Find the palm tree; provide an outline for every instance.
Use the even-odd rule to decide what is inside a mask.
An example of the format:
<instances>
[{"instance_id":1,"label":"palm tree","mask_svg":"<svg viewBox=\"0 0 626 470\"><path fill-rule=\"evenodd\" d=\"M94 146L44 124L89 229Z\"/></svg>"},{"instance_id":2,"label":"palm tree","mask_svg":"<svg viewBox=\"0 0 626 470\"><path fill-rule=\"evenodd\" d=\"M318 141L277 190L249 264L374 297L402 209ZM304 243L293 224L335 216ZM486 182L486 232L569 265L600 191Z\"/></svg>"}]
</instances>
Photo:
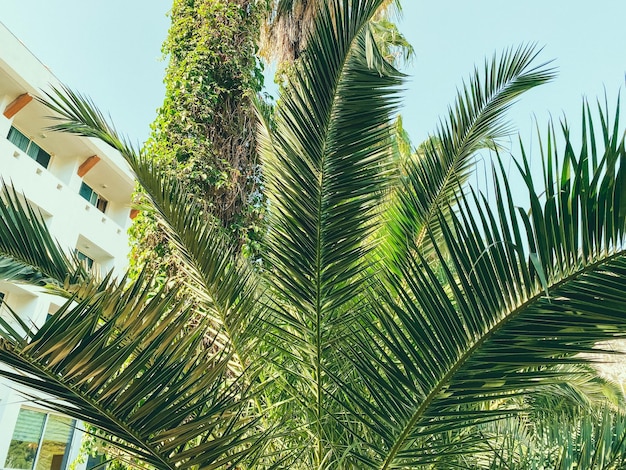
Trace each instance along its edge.
<instances>
[{"instance_id":1,"label":"palm tree","mask_svg":"<svg viewBox=\"0 0 626 470\"><path fill-rule=\"evenodd\" d=\"M313 27L316 12L322 2L314 0L272 0L268 9L268 17L261 34L261 55L270 59L276 59L280 64L292 62L298 58L306 48L308 39ZM407 61L411 59L414 53L413 47L400 32L391 18L395 16L400 16L402 12L401 2L397 0L384 0L380 5L375 15L370 19L368 27L372 30L372 36L387 61L393 63L400 59Z\"/></svg>"},{"instance_id":2,"label":"palm tree","mask_svg":"<svg viewBox=\"0 0 626 470\"><path fill-rule=\"evenodd\" d=\"M568 365L558 367L566 370L570 377L567 383L545 388L531 395L519 396L502 401L498 406L510 406L515 402L516 409L523 410L505 419L480 425L474 430L481 438L488 451L481 453L453 455L439 468L490 469L557 469L561 470L592 469L616 470L623 467L625 462L626 432L622 393L618 384L601 380L593 366Z\"/></svg>"},{"instance_id":3,"label":"palm tree","mask_svg":"<svg viewBox=\"0 0 626 470\"><path fill-rule=\"evenodd\" d=\"M58 120L54 129L99 138L118 149L131 166L174 242L187 275L179 282L166 283L155 293L147 270L132 282L86 272L53 241L37 213L20 205L18 196L5 187L0 203L0 278L46 286L68 301L41 329L2 320L0 348L1 375L40 391L35 398L51 408L95 424L127 452L158 468L443 468L459 456L485 453L484 426L526 411L512 399L559 387L571 376L560 366L587 362L597 342L623 337L626 330L625 177L622 165L626 153L617 120L601 109L599 130L593 126L589 106L584 108L582 145L577 153L563 124L564 152L558 154L556 130L550 127L541 153L543 173L537 179L522 148L517 185L526 188L530 210L521 210L514 201L496 140L509 131L502 114L518 96L554 77L551 69L535 63L537 53L532 46L508 50L475 72L428 143L410 160L393 158L393 121L403 77L373 46L369 24L382 0L333 0L319 6L306 50L294 67L271 119L260 110L261 146L270 212L262 268L255 270L239 256L219 227L207 224L200 205L190 204L179 183L148 156L133 149L84 96L62 89L46 101ZM477 149L494 148L493 202L465 185ZM217 326L207 347L205 325ZM191 289L193 300L176 295L180 288Z\"/></svg>"}]
</instances>

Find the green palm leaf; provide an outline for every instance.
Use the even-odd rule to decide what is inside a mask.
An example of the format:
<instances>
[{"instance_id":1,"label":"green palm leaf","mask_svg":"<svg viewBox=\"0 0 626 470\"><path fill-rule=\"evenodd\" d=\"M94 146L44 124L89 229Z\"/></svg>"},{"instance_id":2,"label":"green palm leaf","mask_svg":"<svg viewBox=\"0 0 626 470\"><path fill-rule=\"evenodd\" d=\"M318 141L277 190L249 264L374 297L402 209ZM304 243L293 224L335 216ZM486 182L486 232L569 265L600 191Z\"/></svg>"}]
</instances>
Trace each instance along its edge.
<instances>
[{"instance_id":1,"label":"green palm leaf","mask_svg":"<svg viewBox=\"0 0 626 470\"><path fill-rule=\"evenodd\" d=\"M56 317L39 331L22 324L27 333L25 339L7 322L2 323L4 338L0 360L19 371L3 373L14 381L47 393L46 398L33 397L49 407L87 421L113 436L115 444L157 468L184 468L197 466L217 468L253 458L263 446L249 387L257 379L244 358L260 324L262 307L257 301L257 281L246 262L238 258L221 230L204 219L201 205L190 199L176 179L126 143L89 100L64 88L49 97L48 105L56 114L59 123L53 129L102 139L120 151L148 193L171 238L179 249L187 285L195 297L180 299L180 286L170 286L150 297L154 287L141 280L127 290L124 286L125 278L115 285L109 278L95 288L85 274L77 284L64 284L53 291L66 295L69 291L75 294ZM41 220L27 217L29 208L20 219L7 219L7 227L14 232L31 219L33 228L24 236L30 244L16 245L17 257L28 260L28 249L50 238ZM57 284L65 280L61 271ZM49 362L57 354L60 361Z\"/></svg>"},{"instance_id":2,"label":"green palm leaf","mask_svg":"<svg viewBox=\"0 0 626 470\"><path fill-rule=\"evenodd\" d=\"M115 284L109 279L81 290L81 297L73 297L40 329L33 328L20 334L3 322L0 332L0 361L14 368L0 370L1 375L37 391L29 395L32 400L45 404L49 408L89 422L113 436L113 443L156 468L218 468L228 464L233 465L253 455L263 444L255 416L250 409L250 390L243 381L226 373L231 354L226 351L210 352L202 328L190 329L188 323L194 311L177 299L177 290L164 288L156 293L147 278L141 277L126 289L126 278Z\"/></svg>"},{"instance_id":3,"label":"green palm leaf","mask_svg":"<svg viewBox=\"0 0 626 470\"><path fill-rule=\"evenodd\" d=\"M201 203L191 198L178 178L170 173L166 167L155 162L148 156L136 151L115 129L89 99L66 88L54 92L44 103L57 114L53 118L60 122L49 129L101 139L119 151L132 168L139 183L148 195L153 206L161 220L167 234L177 247L182 266L186 267L185 278L197 296L197 300L204 302L205 311L226 334L222 341L234 342L239 354L244 354L251 336L249 329L258 328L259 311L252 307L256 305L258 281L248 263L238 257L233 245L216 223L207 219Z\"/></svg>"},{"instance_id":4,"label":"green palm leaf","mask_svg":"<svg viewBox=\"0 0 626 470\"><path fill-rule=\"evenodd\" d=\"M544 416L543 420L537 423L532 423L523 415L487 425L481 435L489 451L483 454L462 457L464 468L475 470L493 470L503 468L518 470L550 468L561 470L587 469L592 470L615 470L623 468L626 458L626 418L622 412L617 412L607 407L578 411L578 415L574 418L555 413L551 416Z\"/></svg>"},{"instance_id":5,"label":"green palm leaf","mask_svg":"<svg viewBox=\"0 0 626 470\"><path fill-rule=\"evenodd\" d=\"M292 346L281 355L278 367L283 370L303 405L301 413L307 414L316 452L316 467L328 457L325 443L330 443L333 424L328 418L325 368L332 368L333 352L330 346L338 334L337 324L344 320L343 314L360 289L358 279L367 267L365 256L372 247L365 242L373 229L377 207L382 197L389 165L388 139L402 76L382 58L372 39L368 23L382 1L364 0L356 2L338 1L320 3L306 52L295 65L275 111L274 129L265 128L261 144L266 171L270 216L266 255L269 281L277 295L273 324L277 347Z\"/></svg>"},{"instance_id":6,"label":"green palm leaf","mask_svg":"<svg viewBox=\"0 0 626 470\"><path fill-rule=\"evenodd\" d=\"M604 409L600 417L593 415L585 416L580 422L572 435L565 435L561 432L559 436L559 441L563 450L558 463L558 470L589 469L616 470L624 467L626 463L626 418L623 413L615 413L608 409ZM558 434L558 424L555 423L553 433Z\"/></svg>"},{"instance_id":7,"label":"green palm leaf","mask_svg":"<svg viewBox=\"0 0 626 470\"><path fill-rule=\"evenodd\" d=\"M40 214L27 204L23 203L24 199L12 187L0 181L1 186L0 191L0 279L11 282L23 282L41 286L49 284L59 286L67 281L73 283L84 277L86 273L77 260L68 256L50 234Z\"/></svg>"},{"instance_id":8,"label":"green palm leaf","mask_svg":"<svg viewBox=\"0 0 626 470\"><path fill-rule=\"evenodd\" d=\"M389 275L390 290L398 292L398 300L379 292L379 316L366 321L367 335L358 332L353 363L368 387L369 400L359 400L361 419L380 440L367 443L368 462L385 469L419 465L432 460L434 451L428 437L506 415L511 410L471 411L476 404L523 393L564 379L548 365L584 361L577 353L590 352L597 341L624 336L626 300L624 296L626 267L623 236L626 219L623 214L626 151L617 131L610 129L602 113L602 132L607 146L599 157L591 121L587 122L586 141L578 158L566 132L565 159L559 171L552 133L546 155L545 179L547 187L537 191L524 157L520 170L529 192L531 213L516 210L511 198L508 181L502 172L495 185L496 201L493 209L477 195L468 198L461 196L457 215L439 214L441 236L432 242L445 278L443 283L414 245L399 274Z\"/></svg>"},{"instance_id":9,"label":"green palm leaf","mask_svg":"<svg viewBox=\"0 0 626 470\"><path fill-rule=\"evenodd\" d=\"M390 260L403 259L409 247L414 245L425 253L432 249L429 240L440 236L440 216L454 200L455 196L474 168L476 151L492 147L496 141L510 133L510 128L504 119L504 114L520 95L535 87L550 81L554 76L554 70L546 68L545 64L534 65L538 53L532 45L507 50L498 58L494 55L491 61L485 63L482 75L477 68L468 83L459 91L455 105L449 109L447 119L441 123L436 133L420 146L416 154L403 165L403 176L395 193L395 200L389 212L388 241L384 246L384 255Z\"/></svg>"}]
</instances>

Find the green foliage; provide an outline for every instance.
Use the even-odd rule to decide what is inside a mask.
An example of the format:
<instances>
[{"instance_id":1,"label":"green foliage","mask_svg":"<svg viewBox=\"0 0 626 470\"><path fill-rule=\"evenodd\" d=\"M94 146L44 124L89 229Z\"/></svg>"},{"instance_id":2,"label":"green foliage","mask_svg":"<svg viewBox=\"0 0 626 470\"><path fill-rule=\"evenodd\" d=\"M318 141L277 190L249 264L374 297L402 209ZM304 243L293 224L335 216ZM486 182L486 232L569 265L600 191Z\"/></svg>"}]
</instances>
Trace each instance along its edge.
<instances>
[{"instance_id":1,"label":"green foliage","mask_svg":"<svg viewBox=\"0 0 626 470\"><path fill-rule=\"evenodd\" d=\"M321 5L321 1L299 0L267 0L271 7L267 9L269 15L262 31L260 55L270 60L276 60L279 66L277 75L289 74L289 65L299 58L307 47L309 35L313 27L316 11ZM414 55L414 48L399 31L393 19L401 17L402 9L400 0L384 0L380 4L376 13L370 20L368 26L372 34L372 38L385 60L394 65L410 61Z\"/></svg>"},{"instance_id":2,"label":"green foliage","mask_svg":"<svg viewBox=\"0 0 626 470\"><path fill-rule=\"evenodd\" d=\"M492 470L499 469L522 470L541 470L545 469L566 470L618 470L623 468L626 461L626 417L623 412L605 407L599 406L595 408L572 409L574 416L565 416L559 413L544 412L544 418L536 430L538 422L532 422L529 417L523 414L483 426L480 435L486 447L486 452L480 455L466 455L449 462L450 469L456 467L472 470Z\"/></svg>"},{"instance_id":3,"label":"green foliage","mask_svg":"<svg viewBox=\"0 0 626 470\"><path fill-rule=\"evenodd\" d=\"M262 66L255 56L261 20L265 10L264 2L223 0L174 0L171 12L171 26L162 50L169 61L165 79L165 99L152 126L152 134L143 151L156 160L166 164L185 186L191 198L203 200L207 217L218 219L251 257L258 252L258 243L262 230L261 218L263 213L262 176L256 157L256 121L251 98L261 90L263 82ZM154 254L158 254L161 277L173 275L179 268L171 255L173 247L163 236L157 217L145 206L130 231L132 243L131 262L138 269L155 259Z\"/></svg>"},{"instance_id":4,"label":"green foliage","mask_svg":"<svg viewBox=\"0 0 626 470\"><path fill-rule=\"evenodd\" d=\"M583 109L582 144L575 147L566 124L560 138L551 126L540 151L542 177L533 176L524 146L516 160L520 187L527 192L528 210L517 207L501 155L495 154L492 202L467 184L476 150L499 149L497 140L509 129L502 117L515 98L554 77L547 65L537 65L534 46L522 46L493 57L468 82L432 138L414 154L395 116L403 77L375 46L371 24L383 0L334 0L318 4L306 50L291 69L273 114L259 105L259 149L267 184L268 217L263 269L257 271L215 219L206 217L207 208L164 162L131 148L84 96L60 89L46 101L59 120L52 129L101 139L118 150L134 171L169 240L181 274L155 288L150 267L134 282L94 279L86 272L69 285L63 281L73 269L64 259L26 247L16 237L0 241L0 278L13 278L22 266L30 267L24 282L46 280L70 299L43 328L0 323L1 375L50 394L49 407L95 423L126 451L159 469L325 469L495 468L542 461L568 470L621 464L624 453L624 418L610 407L570 412L595 396L596 379L576 383L574 368L588 363L599 343L626 337L626 149L617 114L599 108L599 125L594 125L588 105ZM39 220L31 220L16 198L4 197L0 208L7 217L5 233L26 233L53 247ZM574 442L549 423L566 417L577 436ZM547 444L537 453L528 451L537 441ZM515 440L501 435L504 429L515 431Z\"/></svg>"},{"instance_id":5,"label":"green foliage","mask_svg":"<svg viewBox=\"0 0 626 470\"><path fill-rule=\"evenodd\" d=\"M97 470L106 466L106 470L116 470L145 469L150 470L154 468L143 461L124 451L120 448L111 443L111 436L105 433L97 428L86 423L83 423L85 434L83 437L78 457L70 466L70 470L75 470L78 465L87 463L88 457L95 457L97 462L96 466L87 466L86 470Z\"/></svg>"},{"instance_id":6,"label":"green foliage","mask_svg":"<svg viewBox=\"0 0 626 470\"><path fill-rule=\"evenodd\" d=\"M204 220L222 225L232 235L245 255L253 257L258 255L264 207L261 172L256 157L256 120L251 99L261 91L263 83L262 68L255 55L261 19L266 5L255 0L174 0L171 12L171 26L162 50L169 61L165 78L165 99L152 126L152 134L142 151L174 176L187 193L184 204L200 203ZM169 237L159 214L154 212L140 187L136 197L140 211L129 231L131 247L130 258L132 272L135 277L146 266L150 269L158 286L184 277L186 272L176 255L176 241ZM214 324L210 331L220 330Z\"/></svg>"}]
</instances>

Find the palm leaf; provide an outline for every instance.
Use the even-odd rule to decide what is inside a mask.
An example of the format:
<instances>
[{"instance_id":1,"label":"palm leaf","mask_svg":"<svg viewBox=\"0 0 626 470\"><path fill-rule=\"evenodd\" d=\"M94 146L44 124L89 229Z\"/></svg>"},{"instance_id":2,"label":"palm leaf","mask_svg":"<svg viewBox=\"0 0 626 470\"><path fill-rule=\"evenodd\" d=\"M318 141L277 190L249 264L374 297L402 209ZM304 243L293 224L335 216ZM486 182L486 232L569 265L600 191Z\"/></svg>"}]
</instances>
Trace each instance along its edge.
<instances>
[{"instance_id":1,"label":"palm leaf","mask_svg":"<svg viewBox=\"0 0 626 470\"><path fill-rule=\"evenodd\" d=\"M65 132L101 139L119 151L134 172L137 180L145 191L162 222L165 232L177 246L182 265L186 267L185 277L199 300L204 302L205 311L226 334L222 341L233 342L239 354L245 354L251 335L248 330L258 327L259 310L254 308L258 294L257 290L258 282L249 264L237 256L233 244L214 221L207 220L202 204L187 193L184 184L163 165L152 160L150 156L136 151L115 129L89 99L67 88L56 90L42 102L57 114L52 118L59 122L49 129Z\"/></svg>"},{"instance_id":2,"label":"palm leaf","mask_svg":"<svg viewBox=\"0 0 626 470\"><path fill-rule=\"evenodd\" d=\"M533 88L549 81L554 77L554 70L547 68L546 64L534 65L538 54L533 46L522 46L515 49L506 50L500 57L495 57L485 63L482 74L477 68L469 81L458 93L455 105L449 109L447 119L441 122L437 132L423 143L413 157L404 164L402 170L403 176L395 193L395 200L389 212L388 233L383 255L393 263L393 259L403 259L409 247L414 245L424 253L431 252L430 238L438 239L440 232L440 215L452 203L460 187L466 182L475 165L475 155L479 150L493 147L494 142L510 133L510 127L504 119L505 113L519 96Z\"/></svg>"},{"instance_id":3,"label":"palm leaf","mask_svg":"<svg viewBox=\"0 0 626 470\"><path fill-rule=\"evenodd\" d=\"M616 412L606 407L584 410L572 421L568 418L563 419L558 412L534 424L520 416L488 425L481 434L491 452L466 458L464 467L473 470L506 468L512 470L551 468L562 470L586 469L593 470L616 470L622 468L626 460L626 419L622 412ZM540 426L535 432L533 426Z\"/></svg>"},{"instance_id":4,"label":"palm leaf","mask_svg":"<svg viewBox=\"0 0 626 470\"><path fill-rule=\"evenodd\" d=\"M597 341L623 337L626 326L624 290L626 286L626 254L624 250L625 150L616 128L610 128L605 113L601 113L602 133L607 146L602 154L596 156L597 146L590 119L586 122L585 143L577 158L565 127L566 150L563 163L557 160L552 131L545 157L545 188L537 190L524 155L519 169L528 189L531 212L516 210L504 171L495 178L496 207L490 207L480 196L459 196L458 214L439 213L441 236L432 242L445 278L442 283L428 261L422 257L414 244L400 271L389 275L389 291L399 293L396 300L383 290L378 293L379 317L367 320L364 333L357 331L352 361L369 390L369 399L359 399L359 411L362 421L380 440L366 443L363 460L382 469L415 466L432 460L434 450L429 446L430 436L508 415L511 410L471 411L478 404L523 393L564 380L562 374L545 366L586 361L577 353L592 352ZM447 450L436 448L438 455Z\"/></svg>"},{"instance_id":5,"label":"palm leaf","mask_svg":"<svg viewBox=\"0 0 626 470\"><path fill-rule=\"evenodd\" d=\"M11 282L22 282L40 286L51 285L59 286L66 282L74 283L87 275L77 260L67 255L50 234L39 212L22 202L26 199L22 197L10 186L2 182L0 190L0 279Z\"/></svg>"},{"instance_id":6,"label":"palm leaf","mask_svg":"<svg viewBox=\"0 0 626 470\"><path fill-rule=\"evenodd\" d=\"M44 325L21 334L3 324L0 330L0 361L14 369L0 369L0 375L36 391L29 394L29 398L51 409L89 422L110 435L113 443L156 468L218 468L254 455L263 444L256 419L250 409L250 391L245 383L226 373L231 354L226 351L209 352L201 327L191 330L187 325L194 311L177 299L177 289L164 288L157 292L143 274L134 284L125 288L126 278L115 284L107 277L102 283L83 288L81 297L73 297Z\"/></svg>"},{"instance_id":7,"label":"palm leaf","mask_svg":"<svg viewBox=\"0 0 626 470\"><path fill-rule=\"evenodd\" d=\"M608 409L604 409L600 417L592 415L587 416L581 420L572 436L560 432L560 442L562 449L558 466L559 470L571 470L580 468L610 470L616 470L622 468L626 463L626 417L621 413L615 413ZM556 434L558 429L553 430ZM554 423L556 429L558 424Z\"/></svg>"},{"instance_id":8,"label":"palm leaf","mask_svg":"<svg viewBox=\"0 0 626 470\"><path fill-rule=\"evenodd\" d=\"M60 273L55 293L76 293L51 323L38 330L24 326L26 338L3 322L4 338L0 360L19 371L3 373L14 381L47 393L43 398L34 393L33 398L51 408L87 421L113 436L115 444L157 468L205 466L211 468L237 464L242 459L256 458L262 448L261 431L251 407L249 386L255 382L255 372L248 370L244 358L253 330L258 329L261 309L256 302L256 281L249 266L237 257L222 232L203 218L201 205L189 199L177 180L126 143L89 100L65 88L48 97L48 105L56 114L57 124L53 129L101 139L118 149L134 170L168 229L168 234L178 247L195 298L173 301L180 293L180 287L172 286L150 298L151 286L140 281L126 291L124 278L117 286L108 278L97 287L91 287L86 276L74 285L68 285ZM27 260L29 247L41 245L40 238L49 237L41 220L24 216L34 226L28 233L29 245L17 246L18 256ZM15 232L23 221L14 218L6 220L8 229ZM60 361L49 362L57 354ZM206 320L198 320L200 312Z\"/></svg>"},{"instance_id":9,"label":"palm leaf","mask_svg":"<svg viewBox=\"0 0 626 470\"><path fill-rule=\"evenodd\" d=\"M337 324L346 318L342 315L359 291L359 278L368 265L364 258L371 248L366 241L373 229L377 206L383 194L389 163L387 142L402 76L382 58L371 37L368 23L382 2L367 0L352 2L340 0L320 3L306 52L295 65L276 109L273 129L263 128L261 151L264 160L270 215L266 255L268 278L276 294L274 310L275 346L285 348L279 366L288 376L286 380L302 404L301 413L306 414L317 455L315 465L319 466L327 456L323 442L330 442L333 424L328 418L329 399L325 395L325 368L332 368L333 340L338 334Z\"/></svg>"}]
</instances>

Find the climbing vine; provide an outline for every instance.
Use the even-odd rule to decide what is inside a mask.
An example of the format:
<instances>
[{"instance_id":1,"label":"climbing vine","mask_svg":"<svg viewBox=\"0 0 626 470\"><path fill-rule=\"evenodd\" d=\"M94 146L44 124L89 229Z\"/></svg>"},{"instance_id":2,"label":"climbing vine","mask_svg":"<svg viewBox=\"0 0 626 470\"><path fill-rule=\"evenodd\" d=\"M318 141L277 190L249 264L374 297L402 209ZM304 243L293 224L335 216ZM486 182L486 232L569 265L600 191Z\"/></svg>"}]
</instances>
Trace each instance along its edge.
<instances>
[{"instance_id":1,"label":"climbing vine","mask_svg":"<svg viewBox=\"0 0 626 470\"><path fill-rule=\"evenodd\" d=\"M233 243L249 256L257 256L262 229L263 203L261 173L256 157L256 118L251 99L262 91L263 81L262 66L256 55L261 23L269 6L266 0L173 0L170 28L162 50L168 61L165 78L165 98L151 127L151 134L142 151L177 175L190 197L204 205L206 216L222 226L232 237ZM144 201L141 188L137 188L136 205L140 210L129 231L131 272L136 273L145 268L154 273L157 286L179 273L173 246L160 227L158 218ZM119 469L138 464L107 442L111 437L92 427L82 446L85 453L103 455L117 463Z\"/></svg>"},{"instance_id":2,"label":"climbing vine","mask_svg":"<svg viewBox=\"0 0 626 470\"><path fill-rule=\"evenodd\" d=\"M190 195L205 204L207 216L217 219L246 254L257 254L263 208L261 173L256 158L256 124L251 98L262 90L263 82L262 66L256 55L261 22L268 6L265 1L245 0L174 0L171 12L171 26L162 51L170 59L164 80L166 88L164 101L152 126L152 133L143 150L158 162L165 162L178 176ZM137 269L158 258L159 271L163 276L172 274L176 270L168 243L163 236L153 213L142 210L131 229L131 266Z\"/></svg>"}]
</instances>

